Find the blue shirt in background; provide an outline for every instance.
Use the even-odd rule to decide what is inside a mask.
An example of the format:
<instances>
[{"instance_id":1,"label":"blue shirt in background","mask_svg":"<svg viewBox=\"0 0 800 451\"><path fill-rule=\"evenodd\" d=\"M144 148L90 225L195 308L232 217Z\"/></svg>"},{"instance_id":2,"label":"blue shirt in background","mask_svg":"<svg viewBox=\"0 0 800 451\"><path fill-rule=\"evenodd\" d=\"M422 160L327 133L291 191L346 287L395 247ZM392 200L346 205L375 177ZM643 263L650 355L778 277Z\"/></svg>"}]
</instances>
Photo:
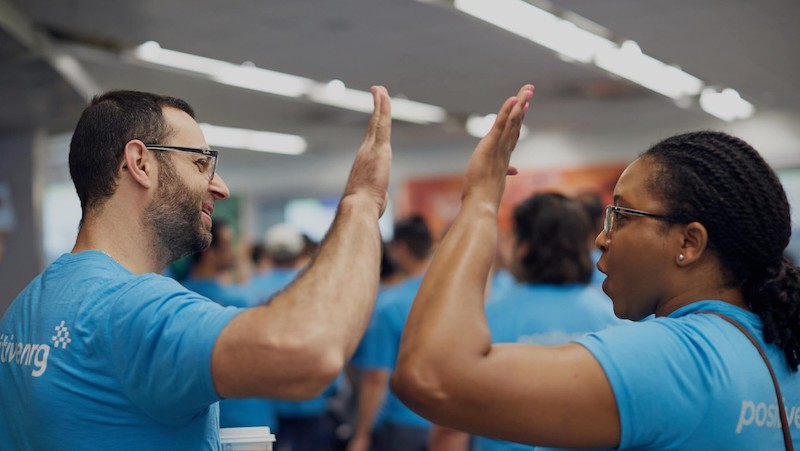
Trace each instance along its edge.
<instances>
[{"instance_id":1,"label":"blue shirt in background","mask_svg":"<svg viewBox=\"0 0 800 451\"><path fill-rule=\"evenodd\" d=\"M384 299L374 313L374 322L367 330L363 343L364 348L359 363L362 368L366 370L374 369L385 370L390 372L394 369L404 326L410 312L413 301L422 281L422 276L418 276L406 280L394 286L385 289L381 295ZM378 418L376 424L390 423L395 425L429 428L431 423L409 409L389 389L384 405Z\"/></svg>"},{"instance_id":2,"label":"blue shirt in background","mask_svg":"<svg viewBox=\"0 0 800 451\"><path fill-rule=\"evenodd\" d=\"M494 298L493 302L487 303L486 310L487 319L494 343L522 343L542 345L561 345L582 337L588 333L618 325L623 322L614 316L611 304L606 295L595 286L578 284L562 285L515 283L503 289L502 296ZM534 447L477 436L472 439L472 451L513 451L534 450Z\"/></svg>"}]
</instances>

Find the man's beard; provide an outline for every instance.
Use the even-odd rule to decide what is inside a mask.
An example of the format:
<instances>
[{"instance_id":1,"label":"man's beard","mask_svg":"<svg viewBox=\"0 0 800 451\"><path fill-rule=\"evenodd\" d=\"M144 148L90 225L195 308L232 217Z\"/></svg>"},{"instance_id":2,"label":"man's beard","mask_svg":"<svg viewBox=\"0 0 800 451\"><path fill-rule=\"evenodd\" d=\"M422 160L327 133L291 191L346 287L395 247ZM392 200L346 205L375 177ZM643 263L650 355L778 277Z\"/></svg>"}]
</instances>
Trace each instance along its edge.
<instances>
[{"instance_id":1,"label":"man's beard","mask_svg":"<svg viewBox=\"0 0 800 451\"><path fill-rule=\"evenodd\" d=\"M166 265L185 256L205 250L211 242L211 233L203 224L201 216L201 206L203 197L206 193L193 194L187 185L176 176L175 168L162 163L159 178L159 188L155 198L148 207L145 213L144 222L145 226L155 234L154 251L159 262Z\"/></svg>"}]
</instances>

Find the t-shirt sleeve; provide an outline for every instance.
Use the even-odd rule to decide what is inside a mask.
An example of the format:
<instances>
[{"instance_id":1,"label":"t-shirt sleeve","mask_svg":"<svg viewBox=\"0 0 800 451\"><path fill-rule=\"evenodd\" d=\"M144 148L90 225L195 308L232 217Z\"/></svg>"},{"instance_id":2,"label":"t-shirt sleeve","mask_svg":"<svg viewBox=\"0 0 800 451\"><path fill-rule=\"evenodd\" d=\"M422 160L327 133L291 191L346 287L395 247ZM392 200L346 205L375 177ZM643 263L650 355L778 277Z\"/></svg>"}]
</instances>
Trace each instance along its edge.
<instances>
[{"instance_id":1,"label":"t-shirt sleeve","mask_svg":"<svg viewBox=\"0 0 800 451\"><path fill-rule=\"evenodd\" d=\"M123 390L132 402L158 421L179 426L219 399L214 386L211 373L211 357L214 344L221 331L241 309L221 306L184 288L170 279L155 276L139 280L122 293L109 314L108 329L111 357Z\"/></svg>"},{"instance_id":2,"label":"t-shirt sleeve","mask_svg":"<svg viewBox=\"0 0 800 451\"><path fill-rule=\"evenodd\" d=\"M681 443L683 432L694 431L707 413L708 381L706 375L713 373L713 348L707 346L702 337L683 325L672 322L653 320L643 323L614 327L589 335L577 341L593 354L603 368L613 390L617 403L621 425L620 449L644 447L659 449Z\"/></svg>"}]
</instances>

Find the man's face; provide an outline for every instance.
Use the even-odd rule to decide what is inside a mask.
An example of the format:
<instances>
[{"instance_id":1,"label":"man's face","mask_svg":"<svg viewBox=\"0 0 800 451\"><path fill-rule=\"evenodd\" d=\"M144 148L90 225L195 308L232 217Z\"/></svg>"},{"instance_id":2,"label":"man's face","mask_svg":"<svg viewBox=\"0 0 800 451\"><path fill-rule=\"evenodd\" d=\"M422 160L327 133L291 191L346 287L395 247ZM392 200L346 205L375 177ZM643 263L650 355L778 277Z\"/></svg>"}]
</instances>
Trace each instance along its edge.
<instances>
[{"instance_id":1,"label":"man's face","mask_svg":"<svg viewBox=\"0 0 800 451\"><path fill-rule=\"evenodd\" d=\"M160 169L159 176L159 186L155 197L147 209L145 214L146 222L151 226L151 230L156 234L158 251L166 261L170 262L191 254L202 251L208 247L211 241L211 234L208 227L201 218L202 211L200 207L207 191L192 190L180 177L176 167L168 167L165 163Z\"/></svg>"},{"instance_id":2,"label":"man's face","mask_svg":"<svg viewBox=\"0 0 800 451\"><path fill-rule=\"evenodd\" d=\"M156 234L157 250L162 260L169 262L205 249L211 241L211 213L215 199L210 189L210 182L206 174L200 171L195 160L204 157L196 154L179 152L168 152L162 155L162 162L159 166L158 187L154 197L145 213L145 224ZM201 148L208 148L198 125L188 114L174 108L164 108L164 115L170 127L174 132L165 144Z\"/></svg>"}]
</instances>

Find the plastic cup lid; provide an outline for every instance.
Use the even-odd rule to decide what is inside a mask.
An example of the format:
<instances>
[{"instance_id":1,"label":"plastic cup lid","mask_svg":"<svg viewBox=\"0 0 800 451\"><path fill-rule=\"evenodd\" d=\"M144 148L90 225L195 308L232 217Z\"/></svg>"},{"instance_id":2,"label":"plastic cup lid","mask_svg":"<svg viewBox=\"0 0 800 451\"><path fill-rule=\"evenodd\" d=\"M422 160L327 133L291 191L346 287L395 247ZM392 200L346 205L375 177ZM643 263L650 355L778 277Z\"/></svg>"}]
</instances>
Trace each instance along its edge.
<instances>
[{"instance_id":1,"label":"plastic cup lid","mask_svg":"<svg viewBox=\"0 0 800 451\"><path fill-rule=\"evenodd\" d=\"M265 426L263 427L249 427L227 428L220 428L220 438L221 442L230 443L275 442L275 435L270 433L270 428Z\"/></svg>"}]
</instances>

